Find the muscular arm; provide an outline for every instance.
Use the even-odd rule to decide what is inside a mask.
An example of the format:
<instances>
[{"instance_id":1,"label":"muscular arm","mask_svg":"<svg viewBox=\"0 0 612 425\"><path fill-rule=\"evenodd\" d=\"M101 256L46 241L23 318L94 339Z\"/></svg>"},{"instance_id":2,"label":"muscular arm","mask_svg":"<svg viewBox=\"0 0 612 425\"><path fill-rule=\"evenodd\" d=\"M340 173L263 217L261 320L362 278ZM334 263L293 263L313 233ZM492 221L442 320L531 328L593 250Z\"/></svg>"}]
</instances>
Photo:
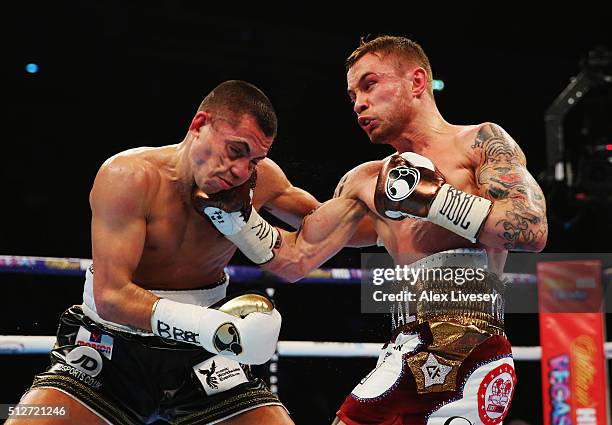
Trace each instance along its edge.
<instances>
[{"instance_id":1,"label":"muscular arm","mask_svg":"<svg viewBox=\"0 0 612 425\"><path fill-rule=\"evenodd\" d=\"M319 266L345 246L346 246L365 219L369 210L365 203L359 199L357 185L358 177L354 175L352 179L344 179L341 183L345 188L337 189L334 198L324 203L305 218L301 227L297 232L287 232L281 230L282 242L280 248L275 250L275 256L270 262L263 265L264 268L290 281L295 281L303 277L309 272ZM375 241L376 237L375 233L369 238ZM372 224L366 222L366 227ZM369 229L373 233L373 228Z\"/></svg>"},{"instance_id":2,"label":"muscular arm","mask_svg":"<svg viewBox=\"0 0 612 425\"><path fill-rule=\"evenodd\" d=\"M367 207L359 200L344 198L334 198L324 203L311 214L305 218L302 227L296 232L288 232L281 230L282 242L280 248L275 250L275 256L270 262L263 265L262 267L290 281L296 281L303 277L312 270L318 267L347 244L367 212Z\"/></svg>"},{"instance_id":3,"label":"muscular arm","mask_svg":"<svg viewBox=\"0 0 612 425\"><path fill-rule=\"evenodd\" d=\"M500 127L494 124L486 124L480 130L471 148L477 151L479 158L479 164L476 170L476 182L480 191L479 195L493 201L493 206L479 237L480 242L490 247L521 251L541 251L545 246L548 232L546 216L546 205L542 190L526 168L526 159L518 144Z\"/></svg>"},{"instance_id":4,"label":"muscular arm","mask_svg":"<svg viewBox=\"0 0 612 425\"><path fill-rule=\"evenodd\" d=\"M258 174L257 187L254 201L255 205L262 204L262 208L289 225L296 229L299 227L304 217L308 214L321 203L309 193L300 188L296 187L291 184L282 170L276 163L269 159L266 159L261 161L257 168Z\"/></svg>"},{"instance_id":5,"label":"muscular arm","mask_svg":"<svg viewBox=\"0 0 612 425\"><path fill-rule=\"evenodd\" d=\"M258 184L263 188L255 196L255 202L263 202L263 208L294 228L298 229L305 217L321 204L309 193L291 184L279 166L270 159L265 159L258 167ZM359 247L375 245L377 236L370 218L366 216L355 227L354 233L349 241L344 244L350 247ZM340 197L344 189L344 185L349 174L348 172L339 183L334 194L334 198Z\"/></svg>"},{"instance_id":6,"label":"muscular arm","mask_svg":"<svg viewBox=\"0 0 612 425\"><path fill-rule=\"evenodd\" d=\"M146 228L147 201L153 188L159 183L155 181L156 176L148 171L144 166L119 157L103 165L96 178L89 198L92 211L92 243L94 267L94 297L98 314L104 319L150 331L151 309L157 298L155 295L132 282L133 273L137 266L144 248Z\"/></svg>"},{"instance_id":7,"label":"muscular arm","mask_svg":"<svg viewBox=\"0 0 612 425\"><path fill-rule=\"evenodd\" d=\"M354 233L346 244L346 247L351 247L358 248L376 245L377 243L378 236L371 218L369 215L365 215L358 224L355 225ZM338 198L342 196L344 192L344 186L351 173L349 171L340 181L335 189L333 198Z\"/></svg>"}]
</instances>

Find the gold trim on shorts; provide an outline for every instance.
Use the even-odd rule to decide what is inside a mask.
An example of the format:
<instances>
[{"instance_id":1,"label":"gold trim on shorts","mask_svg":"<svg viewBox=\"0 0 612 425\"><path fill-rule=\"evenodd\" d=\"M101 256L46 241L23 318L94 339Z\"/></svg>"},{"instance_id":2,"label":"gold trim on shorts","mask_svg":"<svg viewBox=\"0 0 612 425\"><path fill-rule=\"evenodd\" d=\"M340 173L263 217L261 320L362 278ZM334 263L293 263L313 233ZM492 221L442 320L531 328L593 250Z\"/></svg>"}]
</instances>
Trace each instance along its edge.
<instances>
[{"instance_id":1,"label":"gold trim on shorts","mask_svg":"<svg viewBox=\"0 0 612 425\"><path fill-rule=\"evenodd\" d=\"M173 423L177 425L198 424L204 424L225 419L235 414L250 410L267 405L276 405L283 406L278 397L268 390L259 389L250 390L223 400L222 401L203 410L198 411L176 419Z\"/></svg>"},{"instance_id":2,"label":"gold trim on shorts","mask_svg":"<svg viewBox=\"0 0 612 425\"><path fill-rule=\"evenodd\" d=\"M123 410L119 408L113 403L109 401L99 394L77 380L61 375L45 375L47 376L35 377L34 381L29 390L29 391L38 388L56 388L64 391L77 399L93 410L98 414L115 425L142 425L139 421L131 417Z\"/></svg>"},{"instance_id":3,"label":"gold trim on shorts","mask_svg":"<svg viewBox=\"0 0 612 425\"><path fill-rule=\"evenodd\" d=\"M77 380L61 375L49 375L36 378L28 391L38 388L56 388L64 391L82 402L101 416L115 425L143 425L140 421L129 416L126 412L91 389ZM223 400L205 409L194 412L173 420L171 424L182 425L206 424L211 422L224 420L236 414L245 412L262 406L273 405L284 406L277 396L266 389L254 389L236 395Z\"/></svg>"}]
</instances>

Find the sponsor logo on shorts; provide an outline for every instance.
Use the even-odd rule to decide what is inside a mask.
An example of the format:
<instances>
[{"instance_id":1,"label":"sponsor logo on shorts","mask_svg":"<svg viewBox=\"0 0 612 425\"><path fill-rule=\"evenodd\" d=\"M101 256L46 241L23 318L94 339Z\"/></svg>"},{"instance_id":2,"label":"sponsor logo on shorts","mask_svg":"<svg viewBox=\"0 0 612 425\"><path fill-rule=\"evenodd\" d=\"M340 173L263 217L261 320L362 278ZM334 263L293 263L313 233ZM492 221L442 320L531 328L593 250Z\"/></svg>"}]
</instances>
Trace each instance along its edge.
<instances>
[{"instance_id":1,"label":"sponsor logo on shorts","mask_svg":"<svg viewBox=\"0 0 612 425\"><path fill-rule=\"evenodd\" d=\"M103 365L102 357L96 349L88 346L79 346L70 351L66 356L66 362L71 366L92 377L96 377L101 372Z\"/></svg>"},{"instance_id":2,"label":"sponsor logo on shorts","mask_svg":"<svg viewBox=\"0 0 612 425\"><path fill-rule=\"evenodd\" d=\"M58 364L53 367L53 371L62 372L70 375L75 378L94 389L98 389L103 385L100 381L81 371L71 366L64 364Z\"/></svg>"},{"instance_id":3,"label":"sponsor logo on shorts","mask_svg":"<svg viewBox=\"0 0 612 425\"><path fill-rule=\"evenodd\" d=\"M216 363L213 361L211 365L210 369L198 369L198 373L199 373L205 376L205 381L206 385L212 389L218 389L218 379L215 375L216 369Z\"/></svg>"},{"instance_id":4,"label":"sponsor logo on shorts","mask_svg":"<svg viewBox=\"0 0 612 425\"><path fill-rule=\"evenodd\" d=\"M237 385L248 381L244 371L238 362L223 356L215 356L207 360L194 366L193 368L207 395L213 395L231 389Z\"/></svg>"},{"instance_id":5,"label":"sponsor logo on shorts","mask_svg":"<svg viewBox=\"0 0 612 425\"><path fill-rule=\"evenodd\" d=\"M114 339L112 336L99 333L93 333L89 331L85 328L81 326L77 334L75 344L81 346L87 346L91 347L95 349L101 353L110 360L112 357Z\"/></svg>"},{"instance_id":6,"label":"sponsor logo on shorts","mask_svg":"<svg viewBox=\"0 0 612 425\"><path fill-rule=\"evenodd\" d=\"M501 423L507 413L513 394L514 388L516 384L516 374L511 364L502 364L489 372L480 384L478 394L478 409L480 418L485 425L492 425Z\"/></svg>"},{"instance_id":7,"label":"sponsor logo on shorts","mask_svg":"<svg viewBox=\"0 0 612 425\"><path fill-rule=\"evenodd\" d=\"M425 388L429 387L433 385L437 385L444 384L446 377L451 371L452 367L440 363L435 355L431 353L429 353L427 360L421 367L425 380Z\"/></svg>"},{"instance_id":8,"label":"sponsor logo on shorts","mask_svg":"<svg viewBox=\"0 0 612 425\"><path fill-rule=\"evenodd\" d=\"M213 339L214 346L219 353L232 353L236 355L240 354L243 350L239 333L235 326L231 323L228 322L221 325L215 332Z\"/></svg>"}]
</instances>

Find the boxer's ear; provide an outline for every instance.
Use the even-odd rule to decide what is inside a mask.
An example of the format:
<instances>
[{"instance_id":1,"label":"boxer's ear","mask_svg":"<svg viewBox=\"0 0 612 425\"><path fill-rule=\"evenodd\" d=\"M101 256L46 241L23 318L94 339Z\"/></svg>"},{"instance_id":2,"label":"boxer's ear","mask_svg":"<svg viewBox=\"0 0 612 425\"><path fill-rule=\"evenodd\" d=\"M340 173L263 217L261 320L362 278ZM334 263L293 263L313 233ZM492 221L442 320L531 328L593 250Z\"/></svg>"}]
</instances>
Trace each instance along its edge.
<instances>
[{"instance_id":1,"label":"boxer's ear","mask_svg":"<svg viewBox=\"0 0 612 425\"><path fill-rule=\"evenodd\" d=\"M198 111L192 120L191 125L190 123L189 131L196 132L198 132L201 127L211 122L211 116L209 112L205 111Z\"/></svg>"},{"instance_id":2,"label":"boxer's ear","mask_svg":"<svg viewBox=\"0 0 612 425\"><path fill-rule=\"evenodd\" d=\"M423 92L427 91L429 80L428 82L428 77L427 73L424 68L420 67L416 67L412 73L412 92L415 97L419 97Z\"/></svg>"}]
</instances>

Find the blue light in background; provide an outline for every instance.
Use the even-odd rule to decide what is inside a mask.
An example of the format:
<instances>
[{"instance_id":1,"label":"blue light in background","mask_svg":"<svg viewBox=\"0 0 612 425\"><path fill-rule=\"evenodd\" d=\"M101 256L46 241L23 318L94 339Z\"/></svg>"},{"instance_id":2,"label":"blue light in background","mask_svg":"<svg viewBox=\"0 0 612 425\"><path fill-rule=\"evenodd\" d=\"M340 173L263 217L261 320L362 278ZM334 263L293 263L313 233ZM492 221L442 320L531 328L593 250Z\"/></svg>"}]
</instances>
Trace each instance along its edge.
<instances>
[{"instance_id":1,"label":"blue light in background","mask_svg":"<svg viewBox=\"0 0 612 425\"><path fill-rule=\"evenodd\" d=\"M38 72L39 68L37 64L33 63L28 63L25 68L27 73L34 74Z\"/></svg>"},{"instance_id":2,"label":"blue light in background","mask_svg":"<svg viewBox=\"0 0 612 425\"><path fill-rule=\"evenodd\" d=\"M434 91L440 91L444 89L445 85L443 80L439 80L435 79L432 82L432 87Z\"/></svg>"}]
</instances>

